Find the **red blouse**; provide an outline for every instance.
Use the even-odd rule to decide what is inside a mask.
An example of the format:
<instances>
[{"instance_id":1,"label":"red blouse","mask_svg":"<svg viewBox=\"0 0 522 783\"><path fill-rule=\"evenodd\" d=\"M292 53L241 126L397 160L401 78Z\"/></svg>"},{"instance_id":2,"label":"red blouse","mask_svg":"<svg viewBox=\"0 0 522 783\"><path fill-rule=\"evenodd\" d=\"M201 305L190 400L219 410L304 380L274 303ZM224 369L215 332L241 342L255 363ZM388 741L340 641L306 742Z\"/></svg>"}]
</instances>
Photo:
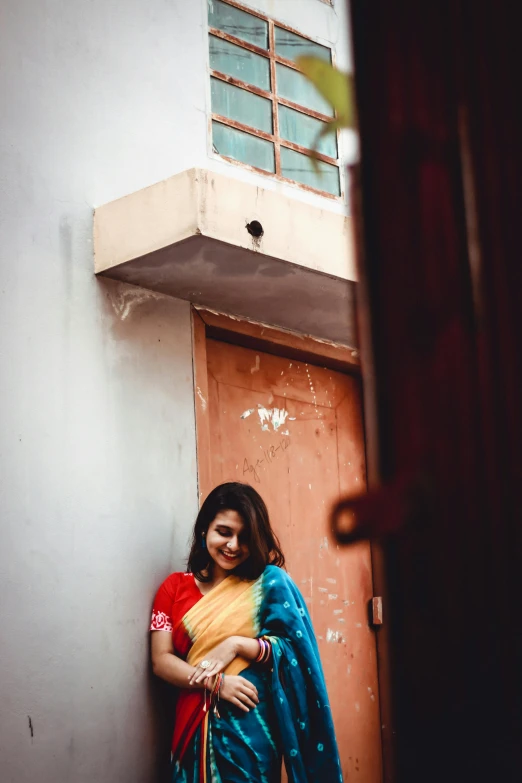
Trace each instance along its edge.
<instances>
[{"instance_id":1,"label":"red blouse","mask_svg":"<svg viewBox=\"0 0 522 783\"><path fill-rule=\"evenodd\" d=\"M203 596L197 585L193 574L176 572L167 577L159 588L154 601L150 626L150 631L167 631L172 633L175 653L181 657L185 657L190 647L190 642L182 622L184 616Z\"/></svg>"}]
</instances>

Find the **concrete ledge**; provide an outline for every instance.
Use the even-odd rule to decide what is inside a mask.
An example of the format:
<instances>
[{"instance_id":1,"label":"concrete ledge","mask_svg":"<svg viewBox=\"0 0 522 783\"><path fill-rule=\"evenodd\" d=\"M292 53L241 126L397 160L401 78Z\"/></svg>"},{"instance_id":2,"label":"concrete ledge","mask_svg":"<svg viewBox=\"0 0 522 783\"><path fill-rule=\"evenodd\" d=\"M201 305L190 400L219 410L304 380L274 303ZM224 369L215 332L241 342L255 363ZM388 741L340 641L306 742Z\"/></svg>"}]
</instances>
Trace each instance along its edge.
<instances>
[{"instance_id":1,"label":"concrete ledge","mask_svg":"<svg viewBox=\"0 0 522 783\"><path fill-rule=\"evenodd\" d=\"M249 318L347 345L356 345L353 323L354 257L351 219L248 184L200 169L191 169L162 182L96 209L94 226L95 270L97 274L158 291L224 312ZM255 219L264 227L261 238L251 237L245 226Z\"/></svg>"}]
</instances>

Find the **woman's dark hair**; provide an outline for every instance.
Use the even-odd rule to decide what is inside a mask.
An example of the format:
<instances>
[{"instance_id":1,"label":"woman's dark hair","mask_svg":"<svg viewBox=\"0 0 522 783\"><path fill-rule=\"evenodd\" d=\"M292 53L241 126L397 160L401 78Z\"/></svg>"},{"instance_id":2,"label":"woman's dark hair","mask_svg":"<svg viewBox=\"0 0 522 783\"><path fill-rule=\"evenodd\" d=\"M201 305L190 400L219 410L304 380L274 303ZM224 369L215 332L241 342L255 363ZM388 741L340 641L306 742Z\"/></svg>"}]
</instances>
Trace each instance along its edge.
<instances>
[{"instance_id":1,"label":"woman's dark hair","mask_svg":"<svg viewBox=\"0 0 522 783\"><path fill-rule=\"evenodd\" d=\"M249 549L249 557L232 572L236 575L251 580L258 578L269 563L283 568L285 560L277 537L271 527L267 507L258 492L250 485L238 482L228 482L220 485L213 489L202 504L194 526L191 549L188 560L188 571L192 572L199 581L206 582L211 581L213 561L203 543L205 534L219 512L230 510L237 511L244 524L244 537Z\"/></svg>"}]
</instances>

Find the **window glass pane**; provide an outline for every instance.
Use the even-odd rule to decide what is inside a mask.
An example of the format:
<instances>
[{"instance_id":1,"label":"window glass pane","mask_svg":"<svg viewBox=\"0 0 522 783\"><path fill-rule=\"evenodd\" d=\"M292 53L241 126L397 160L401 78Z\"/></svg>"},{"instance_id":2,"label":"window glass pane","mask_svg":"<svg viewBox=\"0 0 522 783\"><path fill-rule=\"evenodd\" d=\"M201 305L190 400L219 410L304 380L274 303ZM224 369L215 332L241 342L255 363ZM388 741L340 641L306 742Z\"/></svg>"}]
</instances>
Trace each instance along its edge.
<instances>
[{"instance_id":1,"label":"window glass pane","mask_svg":"<svg viewBox=\"0 0 522 783\"><path fill-rule=\"evenodd\" d=\"M295 61L298 56L313 56L331 63L331 49L313 42L291 32L275 26L275 46L277 54L291 61Z\"/></svg>"},{"instance_id":2,"label":"window glass pane","mask_svg":"<svg viewBox=\"0 0 522 783\"><path fill-rule=\"evenodd\" d=\"M265 90L270 90L270 75L268 59L214 36L209 36L210 54L210 68Z\"/></svg>"},{"instance_id":3,"label":"window glass pane","mask_svg":"<svg viewBox=\"0 0 522 783\"><path fill-rule=\"evenodd\" d=\"M209 26L216 28L229 34L258 46L264 49L268 49L268 27L267 22L241 10L228 5L220 0L209 0L208 4L209 12Z\"/></svg>"},{"instance_id":4,"label":"window glass pane","mask_svg":"<svg viewBox=\"0 0 522 783\"><path fill-rule=\"evenodd\" d=\"M281 146L281 172L283 176L301 183L332 194L338 196L340 192L339 171L337 167L320 161L316 161L318 171L314 167L314 162L310 157Z\"/></svg>"},{"instance_id":5,"label":"window glass pane","mask_svg":"<svg viewBox=\"0 0 522 783\"><path fill-rule=\"evenodd\" d=\"M333 116L333 109L322 97L311 83L306 79L304 75L297 71L278 63L276 67L277 93L280 96L305 107L322 113L328 116Z\"/></svg>"},{"instance_id":6,"label":"window glass pane","mask_svg":"<svg viewBox=\"0 0 522 783\"><path fill-rule=\"evenodd\" d=\"M281 137L306 148L313 149L317 146L318 151L333 158L337 158L337 138L335 132L325 136L317 143L317 141L320 131L325 127L326 123L279 104L278 108L279 116L279 125Z\"/></svg>"},{"instance_id":7,"label":"window glass pane","mask_svg":"<svg viewBox=\"0 0 522 783\"><path fill-rule=\"evenodd\" d=\"M268 133L272 133L272 102L266 99L217 79L211 78L212 113L224 116Z\"/></svg>"},{"instance_id":8,"label":"window glass pane","mask_svg":"<svg viewBox=\"0 0 522 783\"><path fill-rule=\"evenodd\" d=\"M234 129L217 122L213 122L213 148L216 153L256 167L271 173L275 173L274 152L273 143L244 132Z\"/></svg>"}]
</instances>

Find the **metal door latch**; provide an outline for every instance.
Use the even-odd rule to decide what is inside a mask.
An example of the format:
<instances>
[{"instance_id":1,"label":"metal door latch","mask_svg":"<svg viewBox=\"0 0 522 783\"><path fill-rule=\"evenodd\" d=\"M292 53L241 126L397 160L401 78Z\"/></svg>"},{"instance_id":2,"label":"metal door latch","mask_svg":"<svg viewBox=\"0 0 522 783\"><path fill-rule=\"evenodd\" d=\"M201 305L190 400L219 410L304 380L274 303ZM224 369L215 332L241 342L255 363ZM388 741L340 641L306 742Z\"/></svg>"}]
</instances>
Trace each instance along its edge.
<instances>
[{"instance_id":1,"label":"metal door latch","mask_svg":"<svg viewBox=\"0 0 522 783\"><path fill-rule=\"evenodd\" d=\"M378 596L371 599L370 613L371 617L371 624L375 626L383 624L383 606L382 597Z\"/></svg>"}]
</instances>

